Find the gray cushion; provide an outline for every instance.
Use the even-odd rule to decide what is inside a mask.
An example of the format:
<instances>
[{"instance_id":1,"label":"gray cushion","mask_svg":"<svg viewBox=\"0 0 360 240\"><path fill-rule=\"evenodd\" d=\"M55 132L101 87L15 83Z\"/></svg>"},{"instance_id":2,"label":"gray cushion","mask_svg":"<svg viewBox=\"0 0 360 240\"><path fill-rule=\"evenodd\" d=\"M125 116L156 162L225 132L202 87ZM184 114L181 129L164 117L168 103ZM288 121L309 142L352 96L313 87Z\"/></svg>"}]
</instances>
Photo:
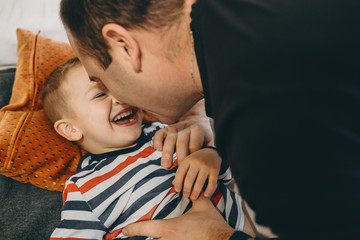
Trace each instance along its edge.
<instances>
[{"instance_id":1,"label":"gray cushion","mask_svg":"<svg viewBox=\"0 0 360 240\"><path fill-rule=\"evenodd\" d=\"M5 70L1 70L0 73L0 108L8 104L11 96L11 93L14 80L15 70L16 69L9 69Z\"/></svg>"}]
</instances>

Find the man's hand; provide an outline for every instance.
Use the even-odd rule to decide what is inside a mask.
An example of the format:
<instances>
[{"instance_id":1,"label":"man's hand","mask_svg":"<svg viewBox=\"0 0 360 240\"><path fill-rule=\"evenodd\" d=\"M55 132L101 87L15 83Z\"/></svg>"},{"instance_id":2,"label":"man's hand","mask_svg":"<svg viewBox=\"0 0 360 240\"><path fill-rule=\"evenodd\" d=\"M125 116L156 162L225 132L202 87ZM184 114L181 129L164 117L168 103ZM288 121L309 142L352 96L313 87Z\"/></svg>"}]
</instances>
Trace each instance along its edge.
<instances>
[{"instance_id":1,"label":"man's hand","mask_svg":"<svg viewBox=\"0 0 360 240\"><path fill-rule=\"evenodd\" d=\"M183 196L192 198L190 200L196 200L199 196L202 191L205 184L206 180L208 181L206 189L204 193L204 197L210 197L214 190L217 184L218 177L221 165L221 159L215 149L205 148L191 154L182 161L181 164L179 163L178 167L173 184L175 188L175 191L180 192L183 188Z\"/></svg>"},{"instance_id":2,"label":"man's hand","mask_svg":"<svg viewBox=\"0 0 360 240\"><path fill-rule=\"evenodd\" d=\"M215 208L209 199L202 196L199 199L193 202L193 207L188 212L181 216L171 219L146 221L130 224L123 229L123 234L127 236L144 236L157 238L163 240L191 240L195 239L202 240L224 240L229 239L231 235L235 232L225 221L218 211Z\"/></svg>"},{"instance_id":3,"label":"man's hand","mask_svg":"<svg viewBox=\"0 0 360 240\"><path fill-rule=\"evenodd\" d=\"M210 119L205 115L204 104L203 100L197 104L186 114L180 119L178 123L172 124L163 129L158 130L155 134L153 140L154 148L163 152L161 161L161 165L166 168L170 167L172 163L173 154L176 146L177 158L179 163L191 153L195 152L200 149L205 145L214 145L214 137Z\"/></svg>"}]
</instances>

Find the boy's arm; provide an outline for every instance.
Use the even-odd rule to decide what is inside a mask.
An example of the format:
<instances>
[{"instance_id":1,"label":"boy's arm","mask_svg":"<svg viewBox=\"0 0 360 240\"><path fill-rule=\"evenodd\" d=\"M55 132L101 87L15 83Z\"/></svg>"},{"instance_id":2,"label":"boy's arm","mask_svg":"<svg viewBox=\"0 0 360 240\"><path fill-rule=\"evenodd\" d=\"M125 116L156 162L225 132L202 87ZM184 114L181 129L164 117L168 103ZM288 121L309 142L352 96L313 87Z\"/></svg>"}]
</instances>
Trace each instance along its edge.
<instances>
[{"instance_id":1,"label":"boy's arm","mask_svg":"<svg viewBox=\"0 0 360 240\"><path fill-rule=\"evenodd\" d=\"M75 183L71 182L68 182L65 189L63 193L63 209L61 215L61 222L51 235L50 240L64 239L62 240L78 238L85 239L102 239L105 235L107 230L106 228L95 215L89 207L88 203L84 199L82 194Z\"/></svg>"},{"instance_id":2,"label":"boy's arm","mask_svg":"<svg viewBox=\"0 0 360 240\"><path fill-rule=\"evenodd\" d=\"M205 145L214 145L214 136L211 124L211 118L206 117L205 108L205 104L204 100L201 100L191 109L176 123L172 124L167 127L156 132L153 139L154 147L158 150L162 151L163 155L161 165L165 167L171 167L172 158L176 146L176 150L179 163L180 162L191 153L195 152L200 149Z\"/></svg>"}]
</instances>

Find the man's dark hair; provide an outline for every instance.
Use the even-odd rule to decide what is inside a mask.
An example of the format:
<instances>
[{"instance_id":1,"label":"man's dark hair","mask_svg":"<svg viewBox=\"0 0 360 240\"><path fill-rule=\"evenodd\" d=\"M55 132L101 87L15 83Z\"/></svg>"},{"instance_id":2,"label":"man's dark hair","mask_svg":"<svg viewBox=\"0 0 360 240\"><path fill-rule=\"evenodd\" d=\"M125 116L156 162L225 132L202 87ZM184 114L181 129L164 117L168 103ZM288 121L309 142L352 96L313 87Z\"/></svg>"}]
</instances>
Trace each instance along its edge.
<instances>
[{"instance_id":1,"label":"man's dark hair","mask_svg":"<svg viewBox=\"0 0 360 240\"><path fill-rule=\"evenodd\" d=\"M79 51L98 60L104 69L108 67L112 61L112 59L108 51L108 46L102 35L102 28L109 23L116 23L127 29L133 29L137 28L146 29L158 29L167 28L179 20L183 10L184 0L62 0L61 3L60 13L63 24L68 28L78 43Z\"/></svg>"}]
</instances>

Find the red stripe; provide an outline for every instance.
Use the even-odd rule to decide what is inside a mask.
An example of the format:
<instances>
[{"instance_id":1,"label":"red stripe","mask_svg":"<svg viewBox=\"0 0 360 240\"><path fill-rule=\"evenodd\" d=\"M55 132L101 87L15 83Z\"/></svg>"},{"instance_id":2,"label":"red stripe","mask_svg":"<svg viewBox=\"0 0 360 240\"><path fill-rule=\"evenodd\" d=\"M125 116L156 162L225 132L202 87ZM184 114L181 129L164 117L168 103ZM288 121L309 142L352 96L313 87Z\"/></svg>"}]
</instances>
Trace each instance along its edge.
<instances>
[{"instance_id":1,"label":"red stripe","mask_svg":"<svg viewBox=\"0 0 360 240\"><path fill-rule=\"evenodd\" d=\"M145 221L150 220L151 220L152 216L154 212L158 206L160 204L157 204L146 214L136 221L137 222ZM121 234L123 229L124 228L121 228L105 235L105 240L109 240L114 238Z\"/></svg>"},{"instance_id":2,"label":"red stripe","mask_svg":"<svg viewBox=\"0 0 360 240\"><path fill-rule=\"evenodd\" d=\"M165 170L167 170L168 171L178 166L178 163L177 158L173 163L171 167Z\"/></svg>"},{"instance_id":3,"label":"red stripe","mask_svg":"<svg viewBox=\"0 0 360 240\"><path fill-rule=\"evenodd\" d=\"M211 199L211 200L216 207L219 202L222 196L222 194L219 189L218 187L212 196Z\"/></svg>"},{"instance_id":4,"label":"red stripe","mask_svg":"<svg viewBox=\"0 0 360 240\"><path fill-rule=\"evenodd\" d=\"M67 199L68 193L73 192L78 192L79 190L75 183L71 183L70 185L69 183L63 193L63 204L65 203Z\"/></svg>"},{"instance_id":5,"label":"red stripe","mask_svg":"<svg viewBox=\"0 0 360 240\"><path fill-rule=\"evenodd\" d=\"M147 214L146 214L142 217L135 222L137 222L151 220L152 216L154 212L158 206L160 204L155 205Z\"/></svg>"},{"instance_id":6,"label":"red stripe","mask_svg":"<svg viewBox=\"0 0 360 240\"><path fill-rule=\"evenodd\" d=\"M105 236L105 240L109 240L114 238L121 234L123 229L124 228L120 228L120 229L114 231L110 233L107 233Z\"/></svg>"},{"instance_id":7,"label":"red stripe","mask_svg":"<svg viewBox=\"0 0 360 240\"><path fill-rule=\"evenodd\" d=\"M164 199L171 194L176 192L174 186L169 190L169 191L165 197Z\"/></svg>"},{"instance_id":8,"label":"red stripe","mask_svg":"<svg viewBox=\"0 0 360 240\"><path fill-rule=\"evenodd\" d=\"M152 154L156 150L152 147L148 147L136 155L134 156L129 156L125 161L120 164L115 168L109 172L106 173L100 176L94 178L90 180L83 185L79 188L82 193L84 193L95 187L97 185L110 178L118 173L128 166L133 163L140 158L145 158Z\"/></svg>"},{"instance_id":9,"label":"red stripe","mask_svg":"<svg viewBox=\"0 0 360 240\"><path fill-rule=\"evenodd\" d=\"M154 212L159 205L160 203L156 205L149 211L149 212L137 220L136 222L151 220ZM112 232L105 235L105 239L108 240L116 237L122 233L123 228L117 230ZM174 187L172 187L167 194L166 197L175 192L175 191Z\"/></svg>"}]
</instances>

